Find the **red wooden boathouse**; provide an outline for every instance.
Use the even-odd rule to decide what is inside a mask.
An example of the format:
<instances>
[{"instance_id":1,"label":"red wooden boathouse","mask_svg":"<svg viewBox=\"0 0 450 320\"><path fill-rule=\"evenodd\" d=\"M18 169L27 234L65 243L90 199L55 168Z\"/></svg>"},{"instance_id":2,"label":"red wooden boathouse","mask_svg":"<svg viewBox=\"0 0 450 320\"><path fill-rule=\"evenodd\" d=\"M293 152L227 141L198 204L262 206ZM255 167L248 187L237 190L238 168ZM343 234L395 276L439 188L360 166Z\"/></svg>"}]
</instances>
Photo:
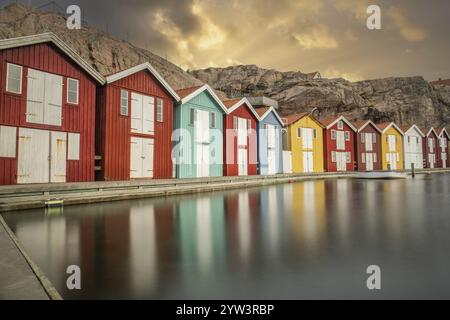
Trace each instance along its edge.
<instances>
[{"instance_id":1,"label":"red wooden boathouse","mask_svg":"<svg viewBox=\"0 0 450 320\"><path fill-rule=\"evenodd\" d=\"M438 137L438 159L437 166L440 168L449 168L450 166L450 156L449 158L450 153L449 149L450 143L450 136L446 129L444 128L438 128L435 130Z\"/></svg>"},{"instance_id":2,"label":"red wooden boathouse","mask_svg":"<svg viewBox=\"0 0 450 320\"><path fill-rule=\"evenodd\" d=\"M245 98L222 101L229 111L224 116L224 176L253 175L257 175L257 123L259 116L253 108L249 101Z\"/></svg>"},{"instance_id":3,"label":"red wooden boathouse","mask_svg":"<svg viewBox=\"0 0 450 320\"><path fill-rule=\"evenodd\" d=\"M104 78L74 51L52 33L47 33L30 36L0 40L0 184L93 181L94 177L94 147L95 99L96 85L104 83Z\"/></svg>"},{"instance_id":4,"label":"red wooden boathouse","mask_svg":"<svg viewBox=\"0 0 450 320\"><path fill-rule=\"evenodd\" d=\"M355 142L356 145L355 150L357 171L371 171L382 170L381 145L381 130L370 120L360 120L353 123L357 130Z\"/></svg>"},{"instance_id":5,"label":"red wooden boathouse","mask_svg":"<svg viewBox=\"0 0 450 320\"><path fill-rule=\"evenodd\" d=\"M423 147L424 157L423 155L424 163L424 168L437 168L437 163L439 155L438 135L433 127L428 129L422 129L422 132L426 135L423 139Z\"/></svg>"},{"instance_id":6,"label":"red wooden boathouse","mask_svg":"<svg viewBox=\"0 0 450 320\"><path fill-rule=\"evenodd\" d=\"M354 171L355 167L354 161L355 149L355 135L356 129L351 122L341 115L337 117L324 119L319 121L324 125L324 162L325 170L329 172L344 171Z\"/></svg>"},{"instance_id":7,"label":"red wooden boathouse","mask_svg":"<svg viewBox=\"0 0 450 320\"><path fill-rule=\"evenodd\" d=\"M96 176L96 180L127 180L131 178L169 178L173 176L172 148L173 114L174 102L179 100L178 95L153 67L148 63L144 63L106 77L106 85L97 90L96 137L95 146L98 169Z\"/></svg>"}]
</instances>

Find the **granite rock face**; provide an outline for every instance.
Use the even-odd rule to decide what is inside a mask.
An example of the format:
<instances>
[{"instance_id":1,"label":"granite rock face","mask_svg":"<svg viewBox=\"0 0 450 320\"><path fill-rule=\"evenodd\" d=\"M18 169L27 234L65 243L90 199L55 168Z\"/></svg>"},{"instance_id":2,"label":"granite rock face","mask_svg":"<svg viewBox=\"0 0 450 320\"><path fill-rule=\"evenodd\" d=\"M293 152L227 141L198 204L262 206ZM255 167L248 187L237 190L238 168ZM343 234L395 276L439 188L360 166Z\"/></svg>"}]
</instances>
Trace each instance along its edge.
<instances>
[{"instance_id":1,"label":"granite rock face","mask_svg":"<svg viewBox=\"0 0 450 320\"><path fill-rule=\"evenodd\" d=\"M111 74L148 61L165 79L174 89L185 88L202 84L199 80L190 75L176 65L149 51L135 46L125 41L117 39L99 30L89 26L84 26L79 30L69 30L66 26L66 18L60 14L38 10L30 7L18 4L13 4L0 9L0 39L10 38L47 32L53 32L70 46L96 69L104 75Z\"/></svg>"},{"instance_id":2,"label":"granite rock face","mask_svg":"<svg viewBox=\"0 0 450 320\"><path fill-rule=\"evenodd\" d=\"M283 72L259 68L254 65L243 65L224 68L212 68L189 71L190 74L232 97L244 96L265 95L279 101L279 112L284 115L307 111L317 108L317 114L321 117L326 117L341 114L348 116L350 120L363 119L370 119L376 122L394 121L401 125L416 123L420 126L450 127L450 86L432 85L419 76L399 78L390 78L352 82L342 79L321 79L311 80L302 72Z\"/></svg>"}]
</instances>

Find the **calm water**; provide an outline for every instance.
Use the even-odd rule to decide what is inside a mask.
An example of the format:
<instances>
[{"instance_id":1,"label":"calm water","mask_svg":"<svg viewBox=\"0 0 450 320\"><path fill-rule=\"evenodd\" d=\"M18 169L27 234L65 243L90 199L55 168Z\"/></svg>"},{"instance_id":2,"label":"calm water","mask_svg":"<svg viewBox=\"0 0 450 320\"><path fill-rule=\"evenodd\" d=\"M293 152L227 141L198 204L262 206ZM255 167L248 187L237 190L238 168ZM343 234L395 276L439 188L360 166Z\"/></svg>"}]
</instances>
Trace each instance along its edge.
<instances>
[{"instance_id":1,"label":"calm water","mask_svg":"<svg viewBox=\"0 0 450 320\"><path fill-rule=\"evenodd\" d=\"M407 180L377 181L342 179L337 180L302 182L264 188L163 199L150 199L68 207L62 211L29 211L25 213L5 215L5 219L33 258L65 298L129 298L133 299L238 298L450 298L450 174L436 174ZM382 290L377 292L366 289L366 267L373 264L380 265L382 274ZM82 290L68 291L65 286L67 265L80 265L82 273Z\"/></svg>"}]
</instances>

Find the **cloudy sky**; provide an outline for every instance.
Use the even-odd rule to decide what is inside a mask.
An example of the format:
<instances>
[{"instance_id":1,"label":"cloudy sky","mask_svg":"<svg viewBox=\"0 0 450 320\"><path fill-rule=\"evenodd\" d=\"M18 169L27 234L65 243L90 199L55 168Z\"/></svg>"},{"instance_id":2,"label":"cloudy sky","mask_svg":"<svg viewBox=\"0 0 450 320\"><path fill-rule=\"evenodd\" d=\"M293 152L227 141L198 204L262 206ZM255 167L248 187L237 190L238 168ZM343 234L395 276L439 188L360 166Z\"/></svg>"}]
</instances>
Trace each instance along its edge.
<instances>
[{"instance_id":1,"label":"cloudy sky","mask_svg":"<svg viewBox=\"0 0 450 320\"><path fill-rule=\"evenodd\" d=\"M72 1L58 1L62 6L79 3L86 21L121 38L127 38L134 44L149 49L186 69L190 69L241 64L254 64L266 68L273 68L283 71L293 70L306 72L319 71L326 77L343 77L352 80L397 76L423 75L427 79L450 78L450 43L449 39L450 23L450 0L399 0L395 1L361 0L125 0ZM382 30L369 30L366 26L368 4L380 5ZM35 5L46 1L30 1Z\"/></svg>"}]
</instances>

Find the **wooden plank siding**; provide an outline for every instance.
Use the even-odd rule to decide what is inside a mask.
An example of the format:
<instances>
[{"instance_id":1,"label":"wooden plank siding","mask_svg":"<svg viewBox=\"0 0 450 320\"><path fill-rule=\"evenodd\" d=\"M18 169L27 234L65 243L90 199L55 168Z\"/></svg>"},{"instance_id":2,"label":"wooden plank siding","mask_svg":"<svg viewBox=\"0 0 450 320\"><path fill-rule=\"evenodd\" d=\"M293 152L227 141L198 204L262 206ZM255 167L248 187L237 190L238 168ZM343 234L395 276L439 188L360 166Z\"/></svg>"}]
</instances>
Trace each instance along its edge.
<instances>
[{"instance_id":1,"label":"wooden plank siding","mask_svg":"<svg viewBox=\"0 0 450 320\"><path fill-rule=\"evenodd\" d=\"M247 138L247 150L248 154L247 161L248 164L247 169L247 175L257 175L257 119L254 114L250 111L250 107L245 103L230 113L224 116L224 176L238 176L238 139L236 131L234 127L234 117L243 118L249 120L251 126Z\"/></svg>"},{"instance_id":2,"label":"wooden plank siding","mask_svg":"<svg viewBox=\"0 0 450 320\"><path fill-rule=\"evenodd\" d=\"M102 157L100 164L103 169L96 174L96 180L130 180L130 141L132 137L154 138L154 161L153 166L154 178L172 178L172 146L171 137L173 129L173 113L174 99L148 70L142 70L97 89L97 103L96 140L96 154ZM154 111L154 135L131 133L131 96L132 92L155 98ZM127 116L120 115L120 93L122 89L127 90L129 111ZM156 98L161 98L163 102L163 122L156 121Z\"/></svg>"},{"instance_id":3,"label":"wooden plank siding","mask_svg":"<svg viewBox=\"0 0 450 320\"><path fill-rule=\"evenodd\" d=\"M66 182L94 181L94 136L95 114L95 97L96 81L53 44L49 43L39 44L7 49L0 51L0 125L78 133L80 134L80 160L67 160L66 177ZM58 126L30 123L26 122L27 77L29 68L62 76L63 80L62 107L62 125ZM12 63L23 67L22 80L22 94L17 94L6 92L6 73L7 63ZM17 184L17 153L15 158L0 158L0 184ZM79 80L79 97L78 106L66 103L67 78L73 78ZM15 150L18 151L18 142Z\"/></svg>"}]
</instances>

